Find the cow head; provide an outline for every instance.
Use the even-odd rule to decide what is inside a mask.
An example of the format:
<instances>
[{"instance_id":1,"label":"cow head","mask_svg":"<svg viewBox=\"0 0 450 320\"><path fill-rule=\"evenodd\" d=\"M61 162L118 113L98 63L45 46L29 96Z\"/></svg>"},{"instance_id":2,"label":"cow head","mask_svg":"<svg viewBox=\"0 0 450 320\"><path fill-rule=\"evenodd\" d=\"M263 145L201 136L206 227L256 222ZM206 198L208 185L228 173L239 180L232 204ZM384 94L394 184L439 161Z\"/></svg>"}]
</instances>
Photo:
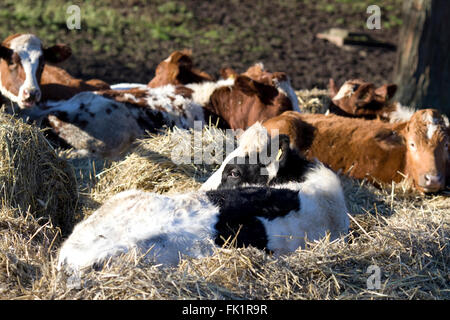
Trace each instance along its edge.
<instances>
[{"instance_id":1,"label":"cow head","mask_svg":"<svg viewBox=\"0 0 450 320\"><path fill-rule=\"evenodd\" d=\"M191 56L191 51L186 50L182 51L176 51L170 54L170 56L159 64L156 69L155 76L148 84L148 86L154 88L170 84L175 85L183 85L193 83L198 83L206 81L213 81L213 78L206 73L194 68L193 67L193 62Z\"/></svg>"},{"instance_id":2,"label":"cow head","mask_svg":"<svg viewBox=\"0 0 450 320\"><path fill-rule=\"evenodd\" d=\"M386 84L378 88L375 88L374 84L358 79L349 80L344 83L339 90L338 90L334 81L330 79L329 89L332 100L332 104L330 107L330 111L340 115L344 115L368 118L374 118L390 112L390 101L395 94L397 87L395 84Z\"/></svg>"},{"instance_id":3,"label":"cow head","mask_svg":"<svg viewBox=\"0 0 450 320\"><path fill-rule=\"evenodd\" d=\"M40 39L34 35L30 34L16 34L5 39L0 46L0 89L2 94L13 102L17 103L20 108L31 108L40 100L41 92L39 84L45 62L57 63L65 60L71 55L71 51L69 47L64 45L57 45L47 48L43 48Z\"/></svg>"},{"instance_id":4,"label":"cow head","mask_svg":"<svg viewBox=\"0 0 450 320\"><path fill-rule=\"evenodd\" d=\"M415 185L420 191L427 192L435 192L445 188L446 178L449 169L449 144L450 140L449 133L449 123L448 118L440 114L437 110L431 109L418 110L414 115L413 115L403 131L404 136L407 149L406 158L406 162L407 174L412 178Z\"/></svg>"}]
</instances>

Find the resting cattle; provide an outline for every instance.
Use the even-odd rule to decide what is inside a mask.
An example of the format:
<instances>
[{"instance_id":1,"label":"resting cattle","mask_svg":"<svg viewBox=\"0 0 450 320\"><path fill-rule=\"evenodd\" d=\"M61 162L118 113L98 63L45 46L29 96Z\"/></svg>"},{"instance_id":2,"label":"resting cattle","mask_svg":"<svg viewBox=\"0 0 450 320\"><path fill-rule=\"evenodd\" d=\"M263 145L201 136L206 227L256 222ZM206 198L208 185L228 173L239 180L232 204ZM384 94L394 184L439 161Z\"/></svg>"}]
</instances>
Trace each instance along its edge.
<instances>
[{"instance_id":1,"label":"resting cattle","mask_svg":"<svg viewBox=\"0 0 450 320\"><path fill-rule=\"evenodd\" d=\"M314 127L314 138L310 148L305 152L308 158L316 158L328 165L335 170L341 170L353 177L359 179L367 178L374 182L399 182L406 176L419 191L426 192L435 192L443 189L449 181L449 141L450 137L449 122L447 118L434 109L418 110L407 122L389 123L376 120L353 119L334 115L308 114L301 114L300 119Z\"/></svg>"},{"instance_id":2,"label":"resting cattle","mask_svg":"<svg viewBox=\"0 0 450 320\"><path fill-rule=\"evenodd\" d=\"M332 171L317 163L313 164L299 157L298 153L289 149L289 139L285 136L279 139L280 152L265 165L259 161L255 164L233 164L233 160L223 164L224 168L219 190L202 191L168 196L136 190L125 191L113 197L89 217L74 228L73 232L62 246L59 254L58 267L74 272L93 265L101 265L105 260L135 248L155 263L177 264L181 254L198 258L211 255L215 246L222 246L226 240L236 240L237 247L250 246L271 251L277 254L293 251L304 245L305 239L316 240L324 237L329 231L331 241L348 232L349 223L344 197L339 179ZM241 157L252 156L248 152L253 152L258 160L260 150L272 144L258 122L243 135L250 145L240 145L234 154ZM263 170L271 172L269 176L262 175Z\"/></svg>"},{"instance_id":3,"label":"resting cattle","mask_svg":"<svg viewBox=\"0 0 450 320\"><path fill-rule=\"evenodd\" d=\"M15 34L5 39L0 46L0 89L3 96L16 103L22 109L27 109L33 107L40 101L67 99L82 91L89 91L109 88L108 84L100 80L93 79L89 81L85 81L73 78L67 72L60 68L46 64L47 62L52 63L57 63L66 60L71 54L71 48L65 45L60 44L44 49L40 39L34 35L30 34Z\"/></svg>"},{"instance_id":4,"label":"resting cattle","mask_svg":"<svg viewBox=\"0 0 450 320\"><path fill-rule=\"evenodd\" d=\"M149 87L154 88L170 84L173 85L183 85L193 83L200 83L206 81L213 81L213 78L208 74L193 67L193 62L191 57L192 53L186 50L184 51L175 51L166 59L159 64L156 69L155 76L148 84Z\"/></svg>"},{"instance_id":5,"label":"resting cattle","mask_svg":"<svg viewBox=\"0 0 450 320\"><path fill-rule=\"evenodd\" d=\"M373 84L360 79L354 79L346 81L338 90L334 81L331 78L329 86L331 101L329 108L330 112L341 116L362 118L369 119L376 119L374 118L384 119L388 118L390 113L396 111L397 105L391 101L397 89L396 84L386 84L378 88Z\"/></svg>"},{"instance_id":6,"label":"resting cattle","mask_svg":"<svg viewBox=\"0 0 450 320\"><path fill-rule=\"evenodd\" d=\"M48 102L45 110L36 110L32 118L47 117L55 133L82 154L88 154L111 158L119 156L135 138L143 135L146 131L155 132L165 126L171 127L175 126L186 129L193 128L195 120L203 124L219 122L221 128L245 129L257 121L265 120L286 110L292 110L292 105L288 97L274 86L262 84L244 76L239 76L234 79L220 80L216 82L205 82L183 86L168 85L156 88L137 88L125 90L107 90L81 93L66 101Z\"/></svg>"}]
</instances>

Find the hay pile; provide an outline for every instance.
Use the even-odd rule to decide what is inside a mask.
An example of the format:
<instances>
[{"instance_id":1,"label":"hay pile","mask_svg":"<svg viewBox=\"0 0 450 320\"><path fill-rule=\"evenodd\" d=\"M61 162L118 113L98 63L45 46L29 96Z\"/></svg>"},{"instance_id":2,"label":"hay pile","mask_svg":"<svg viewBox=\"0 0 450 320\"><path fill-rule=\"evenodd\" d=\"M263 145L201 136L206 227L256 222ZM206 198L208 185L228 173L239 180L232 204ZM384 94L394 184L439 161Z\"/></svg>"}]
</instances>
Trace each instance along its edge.
<instances>
[{"instance_id":1,"label":"hay pile","mask_svg":"<svg viewBox=\"0 0 450 320\"><path fill-rule=\"evenodd\" d=\"M50 219L54 225L60 227L64 233L69 232L72 228L75 221L74 214L78 199L78 190L77 183L72 166L65 161L58 158L55 152L44 137L41 131L36 127L24 124L22 120L18 120L9 115L2 113L0 117L0 195L3 206L20 209L21 212L29 212L35 216Z\"/></svg>"}]
</instances>

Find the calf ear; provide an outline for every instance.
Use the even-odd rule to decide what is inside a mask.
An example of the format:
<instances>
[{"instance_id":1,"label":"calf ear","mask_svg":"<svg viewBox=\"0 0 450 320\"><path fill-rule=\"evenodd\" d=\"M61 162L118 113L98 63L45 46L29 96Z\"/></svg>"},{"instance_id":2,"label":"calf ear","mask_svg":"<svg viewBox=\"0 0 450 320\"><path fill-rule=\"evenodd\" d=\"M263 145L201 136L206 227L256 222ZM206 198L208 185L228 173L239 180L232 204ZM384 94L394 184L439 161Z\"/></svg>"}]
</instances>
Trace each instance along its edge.
<instances>
[{"instance_id":1,"label":"calf ear","mask_svg":"<svg viewBox=\"0 0 450 320\"><path fill-rule=\"evenodd\" d=\"M338 89L336 85L334 80L331 77L329 80L329 88L330 98L332 98L336 96L338 92Z\"/></svg>"},{"instance_id":2,"label":"calf ear","mask_svg":"<svg viewBox=\"0 0 450 320\"><path fill-rule=\"evenodd\" d=\"M0 46L0 58L8 60L12 57L13 52L14 51L10 49L1 45Z\"/></svg>"},{"instance_id":3,"label":"calf ear","mask_svg":"<svg viewBox=\"0 0 450 320\"><path fill-rule=\"evenodd\" d=\"M63 61L70 57L72 52L70 47L64 44L58 44L51 47L47 48L43 50L44 54L44 59L49 62L52 63L58 63Z\"/></svg>"},{"instance_id":4,"label":"calf ear","mask_svg":"<svg viewBox=\"0 0 450 320\"><path fill-rule=\"evenodd\" d=\"M403 147L405 146L405 142L403 137L396 132L397 131L387 129L383 129L379 131L378 131L375 136L374 138L376 142L382 149L389 150Z\"/></svg>"},{"instance_id":5,"label":"calf ear","mask_svg":"<svg viewBox=\"0 0 450 320\"><path fill-rule=\"evenodd\" d=\"M221 68L220 70L220 74L223 79L237 78L236 77L238 76L238 73L234 70L231 68L227 67L225 68Z\"/></svg>"}]
</instances>

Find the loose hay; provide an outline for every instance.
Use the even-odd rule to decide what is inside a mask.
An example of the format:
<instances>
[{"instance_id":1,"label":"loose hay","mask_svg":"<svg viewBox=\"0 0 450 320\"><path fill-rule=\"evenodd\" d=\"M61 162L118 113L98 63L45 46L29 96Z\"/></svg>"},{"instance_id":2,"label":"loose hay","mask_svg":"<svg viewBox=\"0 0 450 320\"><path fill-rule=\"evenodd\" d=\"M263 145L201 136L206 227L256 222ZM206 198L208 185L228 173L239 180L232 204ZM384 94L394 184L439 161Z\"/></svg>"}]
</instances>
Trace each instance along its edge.
<instances>
[{"instance_id":1,"label":"loose hay","mask_svg":"<svg viewBox=\"0 0 450 320\"><path fill-rule=\"evenodd\" d=\"M331 99L330 99L328 90L313 88L315 89L309 90L301 90L295 91L298 99L300 108L302 112L307 113L325 113L328 109Z\"/></svg>"},{"instance_id":2,"label":"loose hay","mask_svg":"<svg viewBox=\"0 0 450 320\"><path fill-rule=\"evenodd\" d=\"M77 184L73 169L66 161L59 159L54 151L39 129L14 118L9 115L2 113L0 117L0 191L2 204L14 208L19 208L21 212L30 212L37 217L44 217L51 220L54 225L60 227L64 233L69 232L72 228L75 221L74 214L78 198Z\"/></svg>"},{"instance_id":3,"label":"loose hay","mask_svg":"<svg viewBox=\"0 0 450 320\"><path fill-rule=\"evenodd\" d=\"M173 193L197 190L221 162L222 153L216 154L213 163L209 164L199 163L194 163L196 153L208 144L211 148L222 147L225 151L227 141L233 143L232 137L227 136L224 131L212 126L207 126L202 131L195 134L200 136L200 140L194 140L194 134L194 130L183 130L176 128L168 130L164 134L152 135L148 138L138 141L137 146L125 160L113 162L109 168L98 174L98 180L92 194L95 200L102 202L107 198L119 192L135 188L160 193ZM175 164L181 158L174 152L175 148L189 154L187 161L189 163Z\"/></svg>"}]
</instances>

